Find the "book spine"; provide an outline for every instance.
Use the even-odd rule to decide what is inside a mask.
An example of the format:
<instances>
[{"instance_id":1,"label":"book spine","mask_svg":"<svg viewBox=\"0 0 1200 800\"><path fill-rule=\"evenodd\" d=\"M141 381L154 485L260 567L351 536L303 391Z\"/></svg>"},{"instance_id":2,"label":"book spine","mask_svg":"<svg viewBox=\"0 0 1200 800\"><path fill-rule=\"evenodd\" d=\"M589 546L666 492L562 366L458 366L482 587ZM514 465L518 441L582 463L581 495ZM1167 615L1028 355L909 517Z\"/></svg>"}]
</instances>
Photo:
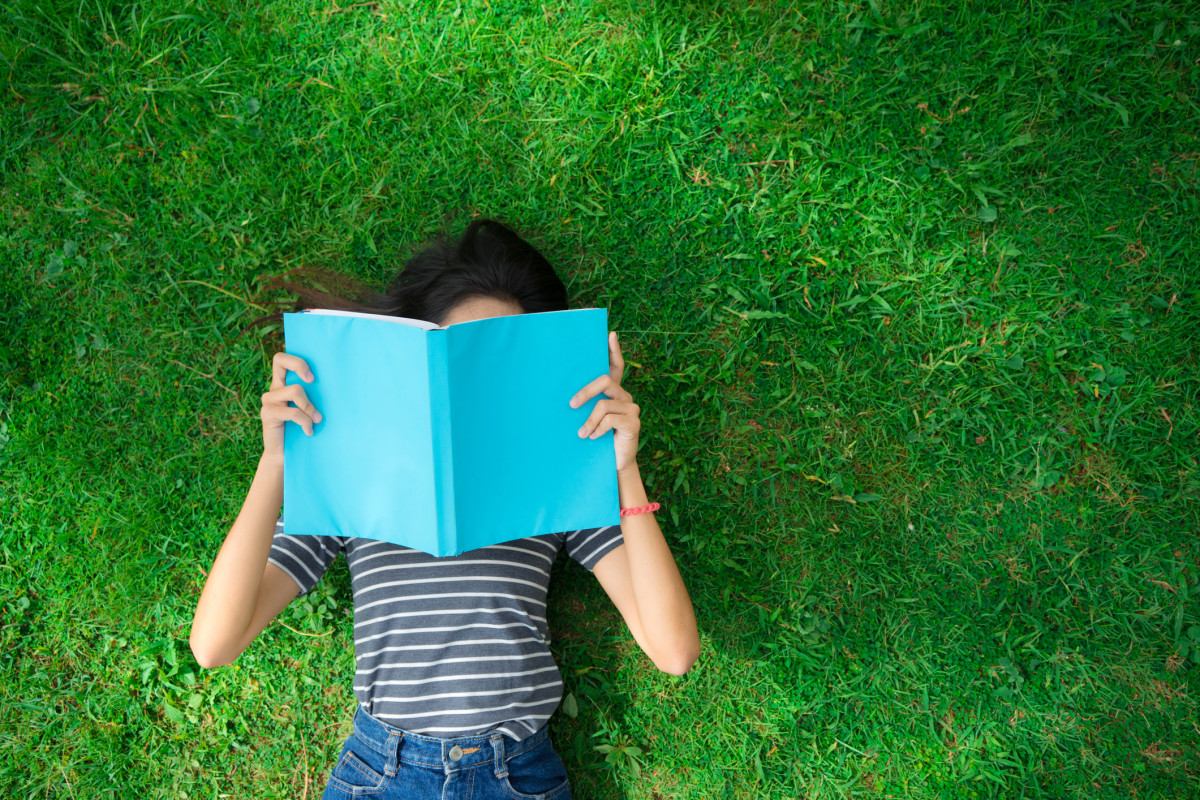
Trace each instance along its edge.
<instances>
[{"instance_id":1,"label":"book spine","mask_svg":"<svg viewBox=\"0 0 1200 800\"><path fill-rule=\"evenodd\" d=\"M435 504L437 524L438 556L457 553L457 540L454 486L453 449L447 337L445 330L433 330L427 334L431 437L433 452Z\"/></svg>"}]
</instances>

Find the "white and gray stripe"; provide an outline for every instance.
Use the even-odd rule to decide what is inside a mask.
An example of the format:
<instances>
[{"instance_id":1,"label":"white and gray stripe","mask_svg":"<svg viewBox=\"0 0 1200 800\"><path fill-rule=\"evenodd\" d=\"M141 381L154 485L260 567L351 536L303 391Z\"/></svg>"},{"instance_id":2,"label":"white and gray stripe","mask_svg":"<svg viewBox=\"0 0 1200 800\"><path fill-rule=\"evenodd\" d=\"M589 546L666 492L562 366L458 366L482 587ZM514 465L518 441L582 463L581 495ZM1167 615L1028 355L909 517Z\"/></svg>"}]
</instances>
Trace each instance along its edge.
<instances>
[{"instance_id":1,"label":"white and gray stripe","mask_svg":"<svg viewBox=\"0 0 1200 800\"><path fill-rule=\"evenodd\" d=\"M558 707L564 685L549 649L550 635L545 614L550 567L559 550L565 547L569 556L590 570L623 540L618 526L536 536L442 558L392 544L358 538L292 535L278 522L269 559L293 579L303 594L311 590L340 552L346 557L352 578L355 612L354 633L356 654L355 695L365 711L390 724L417 734L446 738L499 731L519 741L537 731Z\"/></svg>"}]
</instances>

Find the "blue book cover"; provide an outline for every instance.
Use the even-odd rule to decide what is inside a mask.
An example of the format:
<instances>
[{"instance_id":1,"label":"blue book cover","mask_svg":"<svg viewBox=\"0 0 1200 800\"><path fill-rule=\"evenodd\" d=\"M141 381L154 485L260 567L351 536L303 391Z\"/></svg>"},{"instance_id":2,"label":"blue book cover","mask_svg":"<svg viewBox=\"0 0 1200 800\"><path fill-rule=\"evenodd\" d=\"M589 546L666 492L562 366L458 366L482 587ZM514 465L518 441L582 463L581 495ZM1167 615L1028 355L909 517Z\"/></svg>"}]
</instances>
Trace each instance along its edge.
<instances>
[{"instance_id":1,"label":"blue book cover","mask_svg":"<svg viewBox=\"0 0 1200 800\"><path fill-rule=\"evenodd\" d=\"M286 382L300 384L323 418L310 438L295 423L285 426L283 520L289 535L332 535L384 540L442 557L534 535L620 524L612 431L592 441L576 435L603 394L574 410L567 404L571 397L593 379L608 372L607 310L584 309L488 318L440 328L426 322L378 315L317 310L284 315L285 350L306 360L316 380L309 385L290 372Z\"/></svg>"}]
</instances>

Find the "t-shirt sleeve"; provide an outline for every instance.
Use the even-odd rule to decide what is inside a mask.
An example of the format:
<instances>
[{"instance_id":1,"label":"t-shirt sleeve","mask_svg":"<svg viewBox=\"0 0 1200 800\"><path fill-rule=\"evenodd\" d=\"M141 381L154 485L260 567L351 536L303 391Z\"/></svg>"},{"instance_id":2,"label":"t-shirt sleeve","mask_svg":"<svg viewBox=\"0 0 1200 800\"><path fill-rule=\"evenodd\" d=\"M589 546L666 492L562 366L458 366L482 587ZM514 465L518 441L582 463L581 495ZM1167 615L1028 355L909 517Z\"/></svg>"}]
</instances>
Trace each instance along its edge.
<instances>
[{"instance_id":1,"label":"t-shirt sleeve","mask_svg":"<svg viewBox=\"0 0 1200 800\"><path fill-rule=\"evenodd\" d=\"M623 543L622 528L618 525L567 532L565 545L568 555L591 572L595 566L604 556Z\"/></svg>"},{"instance_id":2,"label":"t-shirt sleeve","mask_svg":"<svg viewBox=\"0 0 1200 800\"><path fill-rule=\"evenodd\" d=\"M300 589L300 597L306 594L315 586L336 557L344 548L344 541L338 537L305 535L295 536L286 534L282 520L276 522L268 563L274 564L291 577Z\"/></svg>"}]
</instances>

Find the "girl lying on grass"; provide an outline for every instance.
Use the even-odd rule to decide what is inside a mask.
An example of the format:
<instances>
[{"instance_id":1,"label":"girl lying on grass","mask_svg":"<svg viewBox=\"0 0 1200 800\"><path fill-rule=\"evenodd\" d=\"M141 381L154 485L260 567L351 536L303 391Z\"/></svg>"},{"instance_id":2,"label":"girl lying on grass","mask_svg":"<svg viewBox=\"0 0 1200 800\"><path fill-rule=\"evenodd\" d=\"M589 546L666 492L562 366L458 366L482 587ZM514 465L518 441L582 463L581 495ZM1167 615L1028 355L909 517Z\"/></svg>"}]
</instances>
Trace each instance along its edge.
<instances>
[{"instance_id":1,"label":"girl lying on grass","mask_svg":"<svg viewBox=\"0 0 1200 800\"><path fill-rule=\"evenodd\" d=\"M560 548L594 574L626 622L635 640L660 670L684 674L698 657L699 645L693 607L671 553L651 511L636 460L640 427L639 408L621 385L624 363L615 332L609 335L610 371L582 387L569 403L575 408L604 393L578 434L594 438L612 429L621 507L637 513L622 514L620 526L540 535L442 558L393 544L351 537L295 536L281 524L284 426L291 421L310 435L322 417L299 385L284 385L288 370L310 384L315 378L302 358L284 353L274 355L271 388L262 398L263 452L245 501L216 558L197 605L190 640L195 657L205 668L230 664L291 600L311 590L339 553L346 557L353 585L357 707L352 731L329 778L324 797L430 798L480 800L495 798L570 798L567 774L548 737L547 721L560 702L564 683L550 652L545 606L551 566ZM492 220L474 221L457 242L438 242L411 258L386 292L360 303L292 287L324 306L427 320L443 326L489 317L567 309L566 289L545 257L510 229Z\"/></svg>"}]
</instances>

